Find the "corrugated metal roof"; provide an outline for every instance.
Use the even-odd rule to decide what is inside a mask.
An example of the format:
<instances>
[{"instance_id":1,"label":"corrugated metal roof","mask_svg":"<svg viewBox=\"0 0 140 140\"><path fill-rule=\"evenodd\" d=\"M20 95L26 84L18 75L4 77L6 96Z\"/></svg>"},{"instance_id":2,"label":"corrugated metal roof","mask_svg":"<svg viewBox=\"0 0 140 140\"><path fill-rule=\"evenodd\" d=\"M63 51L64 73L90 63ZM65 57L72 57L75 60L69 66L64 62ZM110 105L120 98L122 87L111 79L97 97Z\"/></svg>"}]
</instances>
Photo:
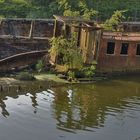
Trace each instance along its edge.
<instances>
[{"instance_id":1,"label":"corrugated metal roof","mask_svg":"<svg viewBox=\"0 0 140 140\"><path fill-rule=\"evenodd\" d=\"M119 32L103 32L102 37L104 39L118 40L127 41L140 41L140 33L136 33L132 32L133 33Z\"/></svg>"},{"instance_id":2,"label":"corrugated metal roof","mask_svg":"<svg viewBox=\"0 0 140 140\"><path fill-rule=\"evenodd\" d=\"M135 21L131 22L121 22L121 24L130 25L140 25L140 21Z\"/></svg>"}]
</instances>

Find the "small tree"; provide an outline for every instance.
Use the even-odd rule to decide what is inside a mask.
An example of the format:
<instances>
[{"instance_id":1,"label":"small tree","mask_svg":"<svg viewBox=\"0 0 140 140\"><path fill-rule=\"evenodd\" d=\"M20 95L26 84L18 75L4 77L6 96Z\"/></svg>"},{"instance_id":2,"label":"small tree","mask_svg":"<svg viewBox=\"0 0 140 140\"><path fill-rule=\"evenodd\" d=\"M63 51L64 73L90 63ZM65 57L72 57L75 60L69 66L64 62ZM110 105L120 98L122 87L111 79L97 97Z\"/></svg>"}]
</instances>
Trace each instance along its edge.
<instances>
[{"instance_id":1,"label":"small tree","mask_svg":"<svg viewBox=\"0 0 140 140\"><path fill-rule=\"evenodd\" d=\"M121 11L118 10L116 11L115 11L113 15L112 15L110 19L107 19L103 25L104 29L107 30L111 30L116 31L119 29L117 28L120 22L123 22L121 21L125 19L125 18L123 14L123 13L127 11L122 10L124 11L120 10Z\"/></svg>"},{"instance_id":2,"label":"small tree","mask_svg":"<svg viewBox=\"0 0 140 140\"><path fill-rule=\"evenodd\" d=\"M89 19L87 20L93 19L93 17L95 17L98 13L98 11L91 9L87 9L87 7L84 11L83 15L81 16L85 19Z\"/></svg>"},{"instance_id":3,"label":"small tree","mask_svg":"<svg viewBox=\"0 0 140 140\"><path fill-rule=\"evenodd\" d=\"M62 56L62 60L61 60L62 62L61 63L67 67L69 69L81 69L83 64L82 56L80 52L80 50L77 46L77 43L75 35L72 35L72 37L68 39L65 38L61 36L56 38L54 36L50 41L50 42L52 46L50 50L50 56L54 56L55 54L56 58L56 63L61 55Z\"/></svg>"},{"instance_id":4,"label":"small tree","mask_svg":"<svg viewBox=\"0 0 140 140\"><path fill-rule=\"evenodd\" d=\"M81 18L89 20L96 16L98 13L96 10L90 9L84 8L86 9L82 9L84 10L80 13L80 11L73 11L70 9L64 11L63 15L66 16L78 17L82 17Z\"/></svg>"},{"instance_id":5,"label":"small tree","mask_svg":"<svg viewBox=\"0 0 140 140\"><path fill-rule=\"evenodd\" d=\"M80 16L80 12L78 11L72 11L69 9L67 10L65 10L63 14L65 16L70 16L75 17Z\"/></svg>"}]
</instances>

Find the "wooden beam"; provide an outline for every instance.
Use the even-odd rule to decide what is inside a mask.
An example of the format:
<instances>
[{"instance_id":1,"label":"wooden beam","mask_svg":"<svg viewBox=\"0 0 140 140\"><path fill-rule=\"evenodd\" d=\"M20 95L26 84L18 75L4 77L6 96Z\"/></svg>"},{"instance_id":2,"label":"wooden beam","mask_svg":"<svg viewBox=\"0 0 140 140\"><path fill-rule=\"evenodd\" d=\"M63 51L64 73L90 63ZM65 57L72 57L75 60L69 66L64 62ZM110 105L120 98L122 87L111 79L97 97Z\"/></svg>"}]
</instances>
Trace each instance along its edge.
<instances>
[{"instance_id":1,"label":"wooden beam","mask_svg":"<svg viewBox=\"0 0 140 140\"><path fill-rule=\"evenodd\" d=\"M13 40L13 36L11 35L0 35L0 39L9 40ZM39 37L35 36L33 37L32 35L32 39L37 40L49 40L49 38L47 37ZM17 36L15 37L18 41L18 39L22 39L29 40L31 38L27 36Z\"/></svg>"},{"instance_id":2,"label":"wooden beam","mask_svg":"<svg viewBox=\"0 0 140 140\"><path fill-rule=\"evenodd\" d=\"M56 33L57 25L57 20L55 19L54 27L53 36L54 37L56 37Z\"/></svg>"},{"instance_id":3,"label":"wooden beam","mask_svg":"<svg viewBox=\"0 0 140 140\"><path fill-rule=\"evenodd\" d=\"M29 36L30 40L33 36L33 32L35 21L33 20L32 19L30 29Z\"/></svg>"}]
</instances>

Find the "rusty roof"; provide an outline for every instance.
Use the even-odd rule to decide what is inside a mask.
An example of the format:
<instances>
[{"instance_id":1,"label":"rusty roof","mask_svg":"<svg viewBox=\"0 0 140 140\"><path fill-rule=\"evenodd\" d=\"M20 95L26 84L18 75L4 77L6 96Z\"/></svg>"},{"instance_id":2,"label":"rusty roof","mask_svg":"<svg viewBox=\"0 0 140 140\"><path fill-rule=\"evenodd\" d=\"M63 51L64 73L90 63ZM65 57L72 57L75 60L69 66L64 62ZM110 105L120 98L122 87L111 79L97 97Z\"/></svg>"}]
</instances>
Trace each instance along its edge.
<instances>
[{"instance_id":1,"label":"rusty roof","mask_svg":"<svg viewBox=\"0 0 140 140\"><path fill-rule=\"evenodd\" d=\"M54 15L55 19L59 21L66 22L70 23L68 22L72 23L70 22L75 22L84 23L82 22L90 23L94 23L94 21L90 20L84 19L81 17L76 17L66 16L62 16Z\"/></svg>"},{"instance_id":2,"label":"rusty roof","mask_svg":"<svg viewBox=\"0 0 140 140\"><path fill-rule=\"evenodd\" d=\"M126 25L140 25L140 21L133 21L129 22L121 22L121 24Z\"/></svg>"},{"instance_id":3,"label":"rusty roof","mask_svg":"<svg viewBox=\"0 0 140 140\"><path fill-rule=\"evenodd\" d=\"M134 32L130 33L122 32L109 32L105 31L107 32L103 32L102 37L104 39L113 40L126 41L130 42L128 41L140 41L140 33L135 32L137 33Z\"/></svg>"},{"instance_id":4,"label":"rusty roof","mask_svg":"<svg viewBox=\"0 0 140 140\"><path fill-rule=\"evenodd\" d=\"M72 26L78 28L87 28L93 30L101 30L102 28L97 24L95 24L95 22L91 20L84 19L81 17L77 17L63 16L54 15L55 19L59 21L64 22L64 23L70 25L68 26ZM81 24L82 25L79 24L80 22Z\"/></svg>"}]
</instances>

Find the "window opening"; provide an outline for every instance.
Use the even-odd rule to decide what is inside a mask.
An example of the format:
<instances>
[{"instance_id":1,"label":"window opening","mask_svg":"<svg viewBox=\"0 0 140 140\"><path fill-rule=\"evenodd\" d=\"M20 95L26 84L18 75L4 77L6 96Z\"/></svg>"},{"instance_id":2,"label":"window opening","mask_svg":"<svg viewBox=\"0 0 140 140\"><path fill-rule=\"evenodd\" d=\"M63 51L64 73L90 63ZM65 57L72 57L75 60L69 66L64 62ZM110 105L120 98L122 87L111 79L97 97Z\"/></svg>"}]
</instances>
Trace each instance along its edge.
<instances>
[{"instance_id":1,"label":"window opening","mask_svg":"<svg viewBox=\"0 0 140 140\"><path fill-rule=\"evenodd\" d=\"M140 55L140 44L137 44L137 48L136 55Z\"/></svg>"},{"instance_id":2,"label":"window opening","mask_svg":"<svg viewBox=\"0 0 140 140\"><path fill-rule=\"evenodd\" d=\"M115 48L115 42L108 42L107 45L107 54L114 54Z\"/></svg>"},{"instance_id":3,"label":"window opening","mask_svg":"<svg viewBox=\"0 0 140 140\"><path fill-rule=\"evenodd\" d=\"M125 55L129 54L128 53L128 51L129 43L122 43L121 52L120 54Z\"/></svg>"}]
</instances>

